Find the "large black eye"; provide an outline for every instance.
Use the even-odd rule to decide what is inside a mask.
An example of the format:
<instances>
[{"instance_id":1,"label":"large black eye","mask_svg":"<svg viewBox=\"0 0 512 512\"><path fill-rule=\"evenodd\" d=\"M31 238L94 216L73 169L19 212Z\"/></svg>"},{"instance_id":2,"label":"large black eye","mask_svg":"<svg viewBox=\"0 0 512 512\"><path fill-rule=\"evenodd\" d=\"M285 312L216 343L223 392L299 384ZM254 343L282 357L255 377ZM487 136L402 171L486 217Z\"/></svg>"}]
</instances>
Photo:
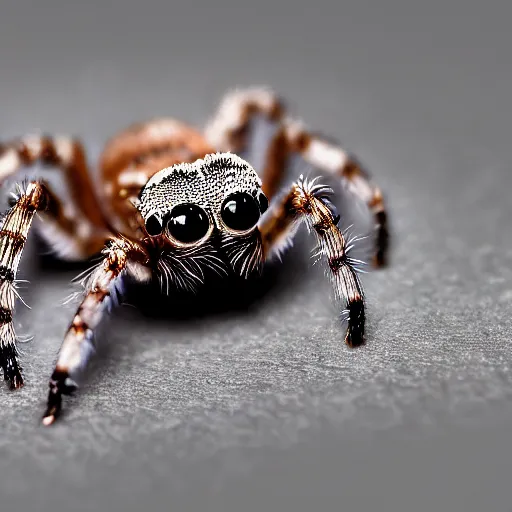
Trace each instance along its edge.
<instances>
[{"instance_id":1,"label":"large black eye","mask_svg":"<svg viewBox=\"0 0 512 512\"><path fill-rule=\"evenodd\" d=\"M199 205L191 204L182 204L173 208L168 218L167 228L171 236L179 242L190 243L197 241L204 237L207 233L210 227L209 219L205 211Z\"/></svg>"},{"instance_id":2,"label":"large black eye","mask_svg":"<svg viewBox=\"0 0 512 512\"><path fill-rule=\"evenodd\" d=\"M222 219L226 226L237 231L245 231L253 227L259 219L260 215L260 211L258 203L250 194L242 192L238 192L227 197L223 204L221 212Z\"/></svg>"},{"instance_id":3,"label":"large black eye","mask_svg":"<svg viewBox=\"0 0 512 512\"><path fill-rule=\"evenodd\" d=\"M145 222L146 231L147 231L149 235L154 236L161 234L163 228L160 218L155 215L151 215Z\"/></svg>"}]
</instances>

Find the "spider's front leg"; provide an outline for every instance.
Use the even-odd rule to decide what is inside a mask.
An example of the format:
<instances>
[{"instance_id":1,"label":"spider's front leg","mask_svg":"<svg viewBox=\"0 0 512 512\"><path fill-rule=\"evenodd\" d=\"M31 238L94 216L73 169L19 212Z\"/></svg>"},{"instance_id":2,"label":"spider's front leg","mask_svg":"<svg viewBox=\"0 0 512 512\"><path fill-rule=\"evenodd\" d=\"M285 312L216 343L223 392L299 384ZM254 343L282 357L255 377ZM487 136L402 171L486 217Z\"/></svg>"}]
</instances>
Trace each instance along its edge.
<instances>
[{"instance_id":1,"label":"spider's front leg","mask_svg":"<svg viewBox=\"0 0 512 512\"><path fill-rule=\"evenodd\" d=\"M18 360L18 354L16 346L16 336L13 324L13 312L17 293L15 287L15 281L18 268L29 230L36 212L47 209L50 199L49 193L44 185L38 182L31 182L19 195L14 205L8 212L3 220L0 232L0 364L3 370L5 380L9 382L11 390L23 386L23 380Z\"/></svg>"},{"instance_id":2,"label":"spider's front leg","mask_svg":"<svg viewBox=\"0 0 512 512\"><path fill-rule=\"evenodd\" d=\"M361 345L364 341L365 318L364 299L362 287L352 261L347 255L344 236L337 226L339 218L333 205L328 197L332 190L313 181L304 180L301 176L298 182L294 183L288 193L276 200L276 203L260 222L259 228L261 233L265 259L282 249L294 235L300 222L305 221L310 231L316 234L319 253L326 261L336 298L344 302L344 309L348 314L348 326L345 341L351 347Z\"/></svg>"},{"instance_id":3,"label":"spider's front leg","mask_svg":"<svg viewBox=\"0 0 512 512\"><path fill-rule=\"evenodd\" d=\"M111 306L122 292L123 278L130 277L140 283L150 281L152 273L149 264L149 256L143 246L123 238L115 238L110 241L103 251L105 257L85 282L85 295L78 309L64 338L49 384L50 388L46 411L43 418L43 425L51 425L60 413L62 404L62 395L69 394L77 387L75 379L86 365L94 349L93 341L94 331Z\"/></svg>"}]
</instances>

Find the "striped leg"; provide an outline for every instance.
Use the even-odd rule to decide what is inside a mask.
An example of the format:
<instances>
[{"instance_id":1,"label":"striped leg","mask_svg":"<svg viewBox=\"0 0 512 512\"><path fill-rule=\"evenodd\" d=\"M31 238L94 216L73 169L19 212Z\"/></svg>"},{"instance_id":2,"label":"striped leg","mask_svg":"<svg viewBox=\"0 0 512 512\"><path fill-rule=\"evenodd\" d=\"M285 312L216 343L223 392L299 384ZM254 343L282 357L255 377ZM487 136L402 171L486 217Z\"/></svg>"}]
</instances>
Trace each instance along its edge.
<instances>
[{"instance_id":1,"label":"striped leg","mask_svg":"<svg viewBox=\"0 0 512 512\"><path fill-rule=\"evenodd\" d=\"M338 176L349 185L349 189L366 203L375 220L375 249L374 262L377 267L386 264L389 241L388 222L382 192L355 158L340 147L325 140L307 131L302 124L286 116L284 105L276 95L268 90L259 88L235 92L227 95L221 104L217 114L206 128L206 134L211 143L220 150L237 152L246 148L249 124L254 115L262 115L278 123L278 128L267 150L265 167L262 175L264 191L270 199L277 190L286 166L287 157L294 153L298 153L308 162L318 168Z\"/></svg>"},{"instance_id":2,"label":"striped leg","mask_svg":"<svg viewBox=\"0 0 512 512\"><path fill-rule=\"evenodd\" d=\"M262 238L264 257L268 258L273 253L278 252L289 243L301 221L305 221L310 231L316 234L318 245L318 256L326 260L328 270L334 290L336 299L343 301L348 320L348 328L344 341L350 346L358 346L364 342L365 317L363 290L355 269L354 262L347 255L344 237L336 225L339 220L335 207L328 198L332 190L324 186L315 184L315 180L308 182L301 177L297 183L293 184L289 192L282 197L275 200L270 212L261 219L259 227Z\"/></svg>"},{"instance_id":3,"label":"striped leg","mask_svg":"<svg viewBox=\"0 0 512 512\"><path fill-rule=\"evenodd\" d=\"M205 128L205 134L208 141L219 151L228 151L236 153L246 151L249 141L249 127L254 116L262 116L271 121L281 123L285 112L284 106L278 97L269 90L262 88L253 88L242 90L235 90L224 97L215 115ZM284 136L283 126L279 126L267 150L264 169L262 171L263 190L269 199L276 193L281 181L288 155L288 150Z\"/></svg>"},{"instance_id":4,"label":"striped leg","mask_svg":"<svg viewBox=\"0 0 512 512\"><path fill-rule=\"evenodd\" d=\"M35 136L28 136L18 140L0 145L0 184L13 175L21 168L39 162L45 165L59 169L63 175L69 191L69 196L58 210L49 211L48 220L40 227L41 234L53 246L60 257L70 260L82 260L101 250L106 237L110 234L110 230L103 216L89 176L84 151L80 143L64 136L55 138Z\"/></svg>"},{"instance_id":5,"label":"striped leg","mask_svg":"<svg viewBox=\"0 0 512 512\"><path fill-rule=\"evenodd\" d=\"M5 380L9 382L11 389L20 388L23 384L16 346L16 337L12 321L15 302L17 294L15 287L15 280L22 253L35 212L44 210L47 206L49 201L49 195L43 184L36 182L31 182L20 196L4 218L0 235L0 364L3 370Z\"/></svg>"},{"instance_id":6,"label":"striped leg","mask_svg":"<svg viewBox=\"0 0 512 512\"><path fill-rule=\"evenodd\" d=\"M148 255L140 246L123 238L115 238L108 243L103 252L105 257L85 282L85 295L76 313L64 338L49 384L50 391L48 397L47 408L43 418L43 425L51 425L55 420L61 411L62 395L69 394L76 388L75 380L86 365L94 350L93 339L94 331L118 297L122 292L123 279L128 276L140 282L147 282L151 277Z\"/></svg>"}]
</instances>

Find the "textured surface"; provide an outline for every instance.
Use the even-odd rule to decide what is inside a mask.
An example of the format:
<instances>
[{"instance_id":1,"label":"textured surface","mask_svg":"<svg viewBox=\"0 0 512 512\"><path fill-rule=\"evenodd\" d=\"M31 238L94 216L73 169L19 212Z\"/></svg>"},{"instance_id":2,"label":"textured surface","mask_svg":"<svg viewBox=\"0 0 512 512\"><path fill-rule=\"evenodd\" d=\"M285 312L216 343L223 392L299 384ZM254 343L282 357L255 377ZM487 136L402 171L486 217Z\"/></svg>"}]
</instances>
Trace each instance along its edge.
<instances>
[{"instance_id":1,"label":"textured surface","mask_svg":"<svg viewBox=\"0 0 512 512\"><path fill-rule=\"evenodd\" d=\"M503 2L410 2L394 0L387 2L340 2L336 10L320 1L293 11L278 3L240 7L239 2L171 8L167 2L143 2L125 10L119 2L52 2L3 5L0 20L0 136L4 138L29 131L72 132L84 137L93 149L127 122L167 113L201 123L226 87L264 82L287 94L309 125L338 136L365 160L388 194L395 238L390 268L364 278L369 301L368 344L354 352L345 348L328 299L329 285L308 270L307 253L290 255L293 265L250 310L191 319L151 321L125 307L107 328L107 343L79 396L67 403L67 414L54 429L39 428L48 376L72 309L61 305L75 271L39 273L27 263L24 272L34 283L26 295L33 311L19 310L19 330L37 335L24 349L27 386L19 393L0 392L0 509L35 510L295 510L509 510L510 501L512 405L511 342L512 270L510 121L511 117L510 13Z\"/></svg>"}]
</instances>

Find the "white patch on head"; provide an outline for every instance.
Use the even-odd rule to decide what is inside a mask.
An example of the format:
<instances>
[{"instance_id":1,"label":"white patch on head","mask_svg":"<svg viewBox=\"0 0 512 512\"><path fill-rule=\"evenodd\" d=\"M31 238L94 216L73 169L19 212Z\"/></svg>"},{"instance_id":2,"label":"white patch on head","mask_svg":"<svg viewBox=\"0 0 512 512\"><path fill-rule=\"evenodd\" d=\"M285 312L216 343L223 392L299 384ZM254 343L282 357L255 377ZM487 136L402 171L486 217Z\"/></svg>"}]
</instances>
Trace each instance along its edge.
<instances>
[{"instance_id":1,"label":"white patch on head","mask_svg":"<svg viewBox=\"0 0 512 512\"><path fill-rule=\"evenodd\" d=\"M213 213L214 217L219 216L222 202L228 194L241 191L256 194L261 187L261 181L253 168L243 159L232 153L217 153L208 155L192 163L180 163L156 173L147 183L143 189L140 197L139 210L145 219L154 214L161 218L172 209L175 205L183 203L193 203Z\"/></svg>"},{"instance_id":2,"label":"white patch on head","mask_svg":"<svg viewBox=\"0 0 512 512\"><path fill-rule=\"evenodd\" d=\"M250 167L248 163L237 155L227 152L223 153L217 152L218 153L207 154L203 159L199 159L191 163L180 163L162 170L153 175L151 179L147 182L146 187L147 188L160 184L164 179L177 172L181 172L185 174L197 174L200 179L205 179L202 168L209 165L216 160L223 159L227 159L231 161L234 166L248 166ZM258 179L261 187L261 180Z\"/></svg>"},{"instance_id":3,"label":"white patch on head","mask_svg":"<svg viewBox=\"0 0 512 512\"><path fill-rule=\"evenodd\" d=\"M199 159L192 163L181 163L164 169L160 171L153 175L146 185L146 189L147 188L158 185L165 179L171 175L180 171L185 174L196 174L202 179L204 179L204 175L201 170L201 166L205 163L206 159Z\"/></svg>"}]
</instances>

